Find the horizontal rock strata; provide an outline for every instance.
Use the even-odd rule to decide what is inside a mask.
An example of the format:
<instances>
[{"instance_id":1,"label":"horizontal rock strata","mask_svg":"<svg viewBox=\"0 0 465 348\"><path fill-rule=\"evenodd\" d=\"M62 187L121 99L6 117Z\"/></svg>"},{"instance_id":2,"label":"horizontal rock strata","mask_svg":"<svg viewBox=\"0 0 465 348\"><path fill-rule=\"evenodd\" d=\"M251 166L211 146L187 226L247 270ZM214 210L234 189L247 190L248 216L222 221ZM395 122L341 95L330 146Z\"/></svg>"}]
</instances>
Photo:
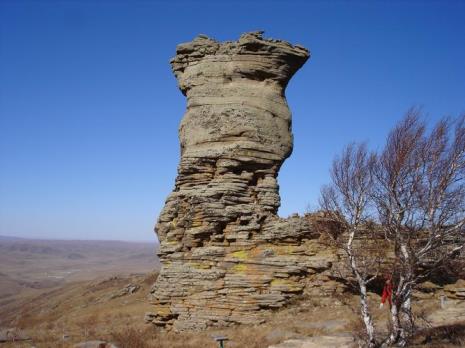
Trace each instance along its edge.
<instances>
[{"instance_id":1,"label":"horizontal rock strata","mask_svg":"<svg viewBox=\"0 0 465 348\"><path fill-rule=\"evenodd\" d=\"M264 39L261 32L243 34L238 41L221 43L201 35L191 42L179 45L175 57L171 63L182 93L187 97L187 109L180 126L181 158L174 190L169 196L157 222L156 230L161 244L159 254L162 264L161 272L151 291L152 312L146 314L146 320L161 326L172 327L176 330L198 329L210 326L222 326L234 323L255 324L263 320L263 311L282 307L297 295L317 289L321 292L334 290L334 286L327 282L332 264L338 256L318 241L319 236L308 220L298 217L280 219L276 215L280 202L277 179L279 169L292 150L291 116L284 94L285 88L291 77L308 59L309 53L305 48L278 40Z\"/></svg>"}]
</instances>

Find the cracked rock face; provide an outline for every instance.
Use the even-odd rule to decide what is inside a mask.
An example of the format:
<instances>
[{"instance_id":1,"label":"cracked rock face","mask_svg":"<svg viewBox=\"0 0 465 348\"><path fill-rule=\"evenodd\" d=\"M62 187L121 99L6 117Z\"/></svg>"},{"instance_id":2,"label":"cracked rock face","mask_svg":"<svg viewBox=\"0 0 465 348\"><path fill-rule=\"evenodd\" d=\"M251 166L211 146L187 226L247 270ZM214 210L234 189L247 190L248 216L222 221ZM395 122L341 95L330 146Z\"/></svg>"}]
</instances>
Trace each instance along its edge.
<instances>
[{"instance_id":1,"label":"cracked rock face","mask_svg":"<svg viewBox=\"0 0 465 348\"><path fill-rule=\"evenodd\" d=\"M240 323L260 323L264 310L278 308L286 304L293 296L303 293L308 282L331 267L331 258L317 241L310 222L302 218L279 219L276 215L280 202L277 179L279 169L292 150L291 115L283 92L291 77L309 59L309 51L302 47L278 40L264 39L261 32L243 34L237 41L220 43L202 35L190 42L179 45L171 65L182 93L187 97L187 109L180 126L181 158L174 190L169 196L157 222L156 230L161 244L159 254L162 264L161 272L151 291L153 311L146 314L146 320L157 325L171 327L177 330L196 329Z\"/></svg>"}]
</instances>

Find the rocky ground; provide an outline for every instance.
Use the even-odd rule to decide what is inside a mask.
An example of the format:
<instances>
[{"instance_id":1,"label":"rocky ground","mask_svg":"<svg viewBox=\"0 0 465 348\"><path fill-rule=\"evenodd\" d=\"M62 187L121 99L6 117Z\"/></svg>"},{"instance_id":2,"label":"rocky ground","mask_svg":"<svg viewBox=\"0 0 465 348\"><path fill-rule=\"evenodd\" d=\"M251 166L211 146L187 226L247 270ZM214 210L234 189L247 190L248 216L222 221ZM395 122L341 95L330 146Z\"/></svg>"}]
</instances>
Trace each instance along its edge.
<instances>
[{"instance_id":1,"label":"rocky ground","mask_svg":"<svg viewBox=\"0 0 465 348\"><path fill-rule=\"evenodd\" d=\"M23 301L2 314L2 326L21 329L20 333L31 340L12 343L4 343L1 347L73 347L77 344L90 341L109 342L120 348L178 348L218 347L212 336L223 335L228 337L226 348L267 348L356 347L361 328L356 311L358 303L357 297L348 293L320 299L301 297L294 300L287 308L265 313L265 323L235 326L223 329L212 329L196 332L167 332L145 323L142 319L147 306L147 295L156 274L134 274L129 276L110 277L99 281L87 281L68 284L63 287ZM462 280L455 284L442 287L426 284L424 292L418 293L415 310L419 317L418 323L424 330L413 340L412 345L419 347L461 347L465 341L465 302L459 295L464 284ZM370 294L370 303L373 309L378 331L381 335L385 332L388 319L388 310L378 308L380 297L376 294ZM446 300L441 301L441 296L447 296ZM451 337L451 332L455 334L455 338Z\"/></svg>"}]
</instances>

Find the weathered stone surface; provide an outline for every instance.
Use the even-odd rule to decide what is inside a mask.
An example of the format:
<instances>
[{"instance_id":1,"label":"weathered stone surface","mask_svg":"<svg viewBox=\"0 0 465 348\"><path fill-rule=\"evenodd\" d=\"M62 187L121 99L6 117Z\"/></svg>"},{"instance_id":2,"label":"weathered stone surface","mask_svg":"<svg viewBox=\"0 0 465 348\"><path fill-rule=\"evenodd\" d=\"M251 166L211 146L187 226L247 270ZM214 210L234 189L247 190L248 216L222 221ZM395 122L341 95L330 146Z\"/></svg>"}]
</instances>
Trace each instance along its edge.
<instances>
[{"instance_id":1,"label":"weathered stone surface","mask_svg":"<svg viewBox=\"0 0 465 348\"><path fill-rule=\"evenodd\" d=\"M351 337L339 336L317 336L309 338L301 339L296 339L288 340L282 343L277 345L269 346L269 348L354 348L359 346L353 341L355 340Z\"/></svg>"},{"instance_id":2,"label":"weathered stone surface","mask_svg":"<svg viewBox=\"0 0 465 348\"><path fill-rule=\"evenodd\" d=\"M305 48L277 40L264 39L261 32L243 34L238 41L220 43L202 35L189 42L178 46L176 55L171 64L182 92L187 98L187 109L180 126L181 158L174 190L169 196L157 222L156 229L161 245L159 253L162 264L161 272L151 291L153 309L146 316L146 320L157 325L172 327L177 330L197 329L209 326L222 326L235 323L256 324L263 321L263 310L282 307L294 297L311 288L311 294L320 291L334 291L335 285L325 286L324 282L330 275L329 270L338 256L318 241L318 234L307 219L296 216L282 220L276 215L280 202L277 179L279 169L292 150L291 115L283 92L291 77L308 59L309 53Z\"/></svg>"},{"instance_id":3,"label":"weathered stone surface","mask_svg":"<svg viewBox=\"0 0 465 348\"><path fill-rule=\"evenodd\" d=\"M434 326L452 325L454 324L463 323L465 320L465 301L462 299L451 299L447 298L441 306L442 307L437 309L431 313L426 317L429 323Z\"/></svg>"},{"instance_id":4,"label":"weathered stone surface","mask_svg":"<svg viewBox=\"0 0 465 348\"><path fill-rule=\"evenodd\" d=\"M446 296L453 299L464 300L465 300L465 281L464 279L460 279L454 284L449 284L444 287L444 292Z\"/></svg>"}]
</instances>

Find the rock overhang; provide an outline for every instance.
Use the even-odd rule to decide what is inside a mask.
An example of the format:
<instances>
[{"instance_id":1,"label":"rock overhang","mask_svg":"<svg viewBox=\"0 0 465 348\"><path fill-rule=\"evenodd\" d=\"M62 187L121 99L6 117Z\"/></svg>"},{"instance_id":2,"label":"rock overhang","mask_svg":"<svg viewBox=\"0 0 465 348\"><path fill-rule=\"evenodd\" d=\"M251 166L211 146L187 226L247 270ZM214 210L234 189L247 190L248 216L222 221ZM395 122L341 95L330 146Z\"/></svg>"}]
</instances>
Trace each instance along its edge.
<instances>
[{"instance_id":1,"label":"rock overhang","mask_svg":"<svg viewBox=\"0 0 465 348\"><path fill-rule=\"evenodd\" d=\"M263 31L244 33L237 41L231 41L219 42L204 35L197 36L193 41L178 45L176 49L176 55L170 62L174 73L177 78L181 90L185 96L192 86L196 84L196 78L205 77L205 69L209 72L209 77L221 79L231 82L242 78L260 81L277 82L284 88L292 76L310 57L310 52L301 45L292 45L286 41L263 38ZM211 66L204 69L206 64Z\"/></svg>"}]
</instances>

